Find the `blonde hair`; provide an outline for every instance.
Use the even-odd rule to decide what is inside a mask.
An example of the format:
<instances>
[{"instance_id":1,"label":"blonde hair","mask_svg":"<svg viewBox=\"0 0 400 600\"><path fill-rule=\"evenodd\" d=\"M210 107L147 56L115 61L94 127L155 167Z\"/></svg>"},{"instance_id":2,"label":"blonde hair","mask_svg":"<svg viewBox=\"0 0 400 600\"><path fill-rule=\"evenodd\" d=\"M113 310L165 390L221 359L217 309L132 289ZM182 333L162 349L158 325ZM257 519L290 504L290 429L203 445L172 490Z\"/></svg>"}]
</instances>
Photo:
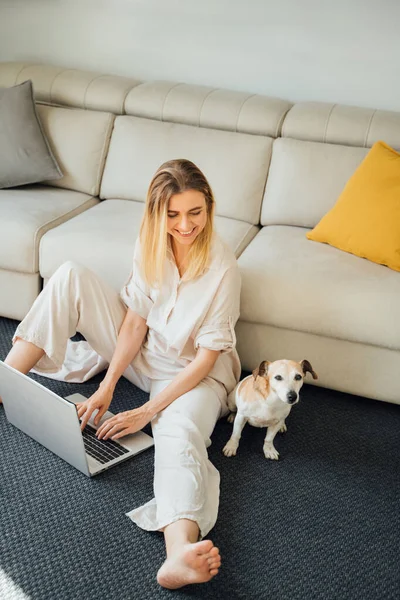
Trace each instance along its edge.
<instances>
[{"instance_id":1,"label":"blonde hair","mask_svg":"<svg viewBox=\"0 0 400 600\"><path fill-rule=\"evenodd\" d=\"M198 235L190 247L187 262L187 268L184 274L184 280L194 279L202 274L207 266L208 262L213 232L215 201L211 188L206 178L199 168L191 161L183 159L175 159L163 163L157 170L150 183L147 195L144 213L140 228L140 240L143 276L150 287L161 287L164 275L164 266L167 255L168 245L172 251L171 241L167 229L167 218L169 201L172 196L188 190L197 190L204 195L206 204L207 220L205 227Z\"/></svg>"}]
</instances>

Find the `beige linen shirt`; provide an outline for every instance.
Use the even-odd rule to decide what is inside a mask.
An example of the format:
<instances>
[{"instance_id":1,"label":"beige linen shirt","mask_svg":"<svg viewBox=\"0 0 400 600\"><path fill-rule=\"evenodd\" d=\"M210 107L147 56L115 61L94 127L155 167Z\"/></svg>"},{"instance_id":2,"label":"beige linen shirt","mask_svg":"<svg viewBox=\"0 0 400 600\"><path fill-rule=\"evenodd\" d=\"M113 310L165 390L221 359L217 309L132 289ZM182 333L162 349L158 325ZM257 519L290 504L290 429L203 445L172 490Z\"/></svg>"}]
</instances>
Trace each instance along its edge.
<instances>
[{"instance_id":1,"label":"beige linen shirt","mask_svg":"<svg viewBox=\"0 0 400 600\"><path fill-rule=\"evenodd\" d=\"M241 367L236 348L235 326L239 317L240 305L241 278L235 255L215 231L212 240L209 263L203 275L191 281L184 281L180 276L172 251L169 247L166 265L166 275L161 289L149 288L141 274L141 258L140 239L136 241L133 260L133 269L127 282L122 289L120 294L123 301L129 308L145 319L149 329L146 337L132 364L138 370L150 378L163 380L172 379L196 357L197 349L202 347L221 352L213 368L205 379L218 393L225 413L226 411L226 397L240 379Z\"/></svg>"}]
</instances>

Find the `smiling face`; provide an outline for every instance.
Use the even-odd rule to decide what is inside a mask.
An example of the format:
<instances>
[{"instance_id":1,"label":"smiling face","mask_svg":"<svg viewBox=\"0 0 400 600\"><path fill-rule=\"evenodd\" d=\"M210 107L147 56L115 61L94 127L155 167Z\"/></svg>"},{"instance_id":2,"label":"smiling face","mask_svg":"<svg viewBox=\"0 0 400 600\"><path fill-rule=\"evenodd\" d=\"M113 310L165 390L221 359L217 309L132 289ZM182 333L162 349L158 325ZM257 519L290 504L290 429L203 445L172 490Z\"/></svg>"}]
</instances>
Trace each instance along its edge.
<instances>
[{"instance_id":1,"label":"smiling face","mask_svg":"<svg viewBox=\"0 0 400 600\"><path fill-rule=\"evenodd\" d=\"M183 192L170 197L168 208L167 217L167 230L177 247L190 246L205 227L207 222L207 210L205 198L202 192L195 190L187 190Z\"/></svg>"},{"instance_id":2,"label":"smiling face","mask_svg":"<svg viewBox=\"0 0 400 600\"><path fill-rule=\"evenodd\" d=\"M285 360L279 360L273 362L268 365L268 377L270 384L270 388L278 395L279 399L286 403L291 405L297 403L299 400L299 393L304 381L304 374L301 365L295 361Z\"/></svg>"}]
</instances>

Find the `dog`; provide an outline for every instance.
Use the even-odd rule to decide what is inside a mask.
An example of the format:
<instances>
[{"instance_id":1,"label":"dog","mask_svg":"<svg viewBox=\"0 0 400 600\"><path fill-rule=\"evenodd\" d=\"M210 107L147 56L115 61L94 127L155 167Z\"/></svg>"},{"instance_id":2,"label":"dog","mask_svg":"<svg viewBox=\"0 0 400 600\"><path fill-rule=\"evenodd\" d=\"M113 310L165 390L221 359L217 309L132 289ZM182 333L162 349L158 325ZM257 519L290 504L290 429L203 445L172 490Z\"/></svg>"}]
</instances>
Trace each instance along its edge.
<instances>
[{"instance_id":1,"label":"dog","mask_svg":"<svg viewBox=\"0 0 400 600\"><path fill-rule=\"evenodd\" d=\"M232 436L223 449L224 455L228 457L236 455L243 428L247 422L256 427L268 427L263 447L264 455L267 459L278 460L279 454L273 443L276 433L287 431L285 420L289 414L293 405L299 402L299 393L304 381L304 378L308 372L312 375L313 379L319 379L308 360L303 360L299 363L291 360L282 359L271 362L265 360L248 376L240 381L228 397L228 407L231 412L228 416L228 422L234 422Z\"/></svg>"}]
</instances>

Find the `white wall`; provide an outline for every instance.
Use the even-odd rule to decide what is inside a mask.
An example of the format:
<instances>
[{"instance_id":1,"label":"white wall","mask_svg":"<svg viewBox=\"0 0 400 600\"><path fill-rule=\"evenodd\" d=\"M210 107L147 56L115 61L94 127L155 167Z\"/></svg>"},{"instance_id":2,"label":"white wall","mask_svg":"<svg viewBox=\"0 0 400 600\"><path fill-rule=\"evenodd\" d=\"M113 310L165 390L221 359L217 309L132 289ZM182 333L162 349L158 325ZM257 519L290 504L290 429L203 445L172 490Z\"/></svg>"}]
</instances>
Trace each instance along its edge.
<instances>
[{"instance_id":1,"label":"white wall","mask_svg":"<svg viewBox=\"0 0 400 600\"><path fill-rule=\"evenodd\" d=\"M141 79L164 79L209 85L281 97L292 101L307 100L329 101L376 108L400 110L400 0L97 0L0 0L0 60L24 60L131 76Z\"/></svg>"}]
</instances>

